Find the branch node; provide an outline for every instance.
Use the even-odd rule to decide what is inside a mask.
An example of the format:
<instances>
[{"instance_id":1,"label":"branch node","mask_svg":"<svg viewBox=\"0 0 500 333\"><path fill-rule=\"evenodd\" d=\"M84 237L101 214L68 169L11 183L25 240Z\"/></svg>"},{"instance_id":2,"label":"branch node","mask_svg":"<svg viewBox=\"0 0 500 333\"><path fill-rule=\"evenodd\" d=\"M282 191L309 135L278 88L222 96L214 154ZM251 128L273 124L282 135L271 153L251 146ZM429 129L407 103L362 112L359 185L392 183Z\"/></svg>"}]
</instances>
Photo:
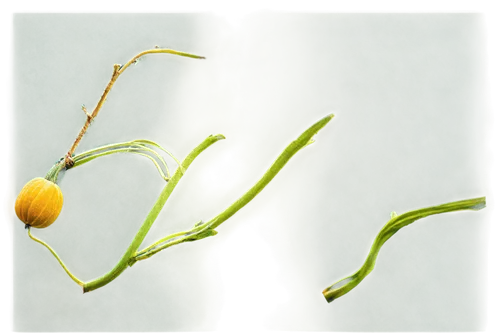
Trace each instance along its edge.
<instances>
[{"instance_id":1,"label":"branch node","mask_svg":"<svg viewBox=\"0 0 500 333\"><path fill-rule=\"evenodd\" d=\"M90 123L94 120L94 118L87 110L85 106L86 105L82 105L82 111L86 114L87 118L87 122Z\"/></svg>"},{"instance_id":2,"label":"branch node","mask_svg":"<svg viewBox=\"0 0 500 333\"><path fill-rule=\"evenodd\" d=\"M65 156L64 160L65 162L65 167L67 170L73 167L75 163L69 151Z\"/></svg>"}]
</instances>

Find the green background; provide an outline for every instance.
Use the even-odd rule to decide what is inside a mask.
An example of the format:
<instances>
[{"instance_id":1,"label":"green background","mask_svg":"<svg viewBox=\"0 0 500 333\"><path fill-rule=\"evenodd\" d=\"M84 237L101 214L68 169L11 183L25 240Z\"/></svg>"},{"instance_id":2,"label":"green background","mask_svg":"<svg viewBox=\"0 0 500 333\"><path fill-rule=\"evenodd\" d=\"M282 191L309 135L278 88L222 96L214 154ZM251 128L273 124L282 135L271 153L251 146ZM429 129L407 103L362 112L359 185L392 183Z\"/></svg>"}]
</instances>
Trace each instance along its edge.
<instances>
[{"instance_id":1,"label":"green background","mask_svg":"<svg viewBox=\"0 0 500 333\"><path fill-rule=\"evenodd\" d=\"M217 213L255 180L287 142L314 121L333 111L338 117L318 136L316 144L300 153L261 197L222 228L218 242L223 242L239 225L261 211L272 210L285 217L278 223L286 239L283 265L296 289L297 310L280 324L292 331L438 331L482 331L486 324L486 257L488 212L442 216L417 224L397 236L383 249L376 270L356 291L329 306L320 297L321 288L356 269L363 259L375 234L393 210L400 211L487 193L488 159L487 146L488 114L485 86L485 20L481 13L265 13L251 16L238 33L212 13L14 13L11 18L10 81L10 201L28 179L42 175L69 146L84 120L79 103L92 107L109 77L113 62L124 62L137 52L156 44L218 58L213 66L171 56L149 57L121 77L80 149L141 136L160 141L181 158L208 134L223 131L229 139L195 163L162 213L146 242ZM12 264L12 325L15 332L45 330L206 331L214 328L220 307L215 279L210 276L204 262L217 240L175 248L136 266L105 288L84 296L63 273L49 253L26 237L22 225L11 214ZM111 267L123 251L161 189L161 181L148 161L127 156L111 156L67 174L62 185L66 200L63 214L52 228L35 233L53 245L71 269L83 279L93 278ZM228 189L212 190L201 180L207 167L235 145L241 152L242 173L237 185ZM196 118L185 116L186 105L196 105ZM210 66L205 75L189 76L199 66ZM213 30L232 43L217 43ZM231 109L224 100L235 97ZM211 110L224 112L216 117Z\"/></svg>"}]
</instances>

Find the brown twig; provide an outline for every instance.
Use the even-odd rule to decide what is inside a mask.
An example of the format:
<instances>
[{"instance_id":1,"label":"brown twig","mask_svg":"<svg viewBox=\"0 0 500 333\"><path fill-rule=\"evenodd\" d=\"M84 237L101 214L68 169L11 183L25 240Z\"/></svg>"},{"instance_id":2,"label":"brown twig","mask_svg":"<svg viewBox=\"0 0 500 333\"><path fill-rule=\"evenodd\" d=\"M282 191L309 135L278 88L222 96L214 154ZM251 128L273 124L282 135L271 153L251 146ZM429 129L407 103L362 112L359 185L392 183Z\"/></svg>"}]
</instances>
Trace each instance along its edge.
<instances>
[{"instance_id":1,"label":"brown twig","mask_svg":"<svg viewBox=\"0 0 500 333\"><path fill-rule=\"evenodd\" d=\"M65 157L65 166L67 170L75 164L72 157L77 147L88 128L102 107L111 89L118 78L129 66L137 61L141 57L147 54L160 53L165 53L188 57L198 59L206 59L203 57L183 52L167 49L156 48L144 51L135 56L124 65L115 64L114 67L112 76L101 97L92 113L90 115L84 106L82 108L87 116L86 122L80 131L72 146Z\"/></svg>"}]
</instances>

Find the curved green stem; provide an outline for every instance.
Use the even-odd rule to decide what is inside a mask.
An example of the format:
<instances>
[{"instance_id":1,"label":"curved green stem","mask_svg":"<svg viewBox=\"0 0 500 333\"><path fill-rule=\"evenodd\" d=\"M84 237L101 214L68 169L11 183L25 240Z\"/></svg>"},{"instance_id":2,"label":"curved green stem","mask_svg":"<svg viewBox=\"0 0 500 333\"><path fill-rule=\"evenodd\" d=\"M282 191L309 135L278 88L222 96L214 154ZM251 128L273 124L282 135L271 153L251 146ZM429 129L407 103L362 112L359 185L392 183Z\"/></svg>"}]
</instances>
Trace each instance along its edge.
<instances>
[{"instance_id":1,"label":"curved green stem","mask_svg":"<svg viewBox=\"0 0 500 333\"><path fill-rule=\"evenodd\" d=\"M357 286L373 269L379 252L383 244L399 230L404 227L414 222L419 219L432 215L463 210L480 210L486 206L486 201L485 197L477 198L453 202L412 211L399 215L391 214L391 219L381 230L375 239L367 258L364 263L358 271L351 275L338 281L324 290L323 294L327 301L330 302L344 295Z\"/></svg>"},{"instance_id":2,"label":"curved green stem","mask_svg":"<svg viewBox=\"0 0 500 333\"><path fill-rule=\"evenodd\" d=\"M131 142L143 145L150 145L158 148L166 153L170 156L171 156L181 169L181 171L183 171L181 162L170 152L157 143L153 141L149 140L139 139L140 140L135 140Z\"/></svg>"},{"instance_id":3,"label":"curved green stem","mask_svg":"<svg viewBox=\"0 0 500 333\"><path fill-rule=\"evenodd\" d=\"M75 159L75 163L72 168L82 165L95 159L99 157L108 155L116 153L132 153L140 155L145 157L151 160L155 166L162 177L164 179L168 181L170 178L170 173L167 165L165 161L158 153L151 149L142 147L128 146L124 148L117 148L94 154L90 156L83 158ZM159 163L156 161L154 157L158 159L163 166L167 172L163 172L163 170Z\"/></svg>"},{"instance_id":4,"label":"curved green stem","mask_svg":"<svg viewBox=\"0 0 500 333\"><path fill-rule=\"evenodd\" d=\"M129 152L133 153L137 153L151 159L157 168L160 174L163 178L168 180L170 177L170 173L167 164L161 155L160 155L154 150L146 146L148 145L159 148L173 158L180 167L181 164L177 158L171 153L160 145L155 142L148 140L135 140L131 141L102 146L85 152L73 157L74 164L73 168L77 166L82 165L98 157L115 153L125 153ZM166 175L162 169L156 161L151 155L157 158L164 167L166 171Z\"/></svg>"},{"instance_id":5,"label":"curved green stem","mask_svg":"<svg viewBox=\"0 0 500 333\"><path fill-rule=\"evenodd\" d=\"M81 153L72 157L75 163L75 167L82 164L84 163L82 161L93 156L109 151L111 151L117 149L121 149L128 148L132 146L134 141L126 141L128 142L123 142L112 144L105 145L94 148Z\"/></svg>"},{"instance_id":6,"label":"curved green stem","mask_svg":"<svg viewBox=\"0 0 500 333\"><path fill-rule=\"evenodd\" d=\"M182 173L184 171L178 159L170 152L154 141L140 139L131 141L107 145L92 149L84 152L72 157L74 164L72 168L82 165L99 157L116 153L134 153L145 157L151 160L157 169L163 179L167 181L171 178L168 166L164 158L157 152L148 146L153 146L163 151L173 158L181 169ZM59 172L65 168L65 161L63 157L50 169L45 178L54 182L57 182Z\"/></svg>"},{"instance_id":7,"label":"curved green stem","mask_svg":"<svg viewBox=\"0 0 500 333\"><path fill-rule=\"evenodd\" d=\"M145 259L150 257L156 253L174 245L184 242L202 239L216 234L217 233L214 229L220 225L251 201L276 175L285 165L289 161L291 157L301 149L313 142L312 137L327 124L332 119L334 115L330 114L317 122L310 127L295 140L289 144L265 173L257 182L257 183L226 209L221 213L207 222L195 226L193 229L172 235L165 237L149 247L138 252L130 261L130 265L137 261Z\"/></svg>"}]
</instances>

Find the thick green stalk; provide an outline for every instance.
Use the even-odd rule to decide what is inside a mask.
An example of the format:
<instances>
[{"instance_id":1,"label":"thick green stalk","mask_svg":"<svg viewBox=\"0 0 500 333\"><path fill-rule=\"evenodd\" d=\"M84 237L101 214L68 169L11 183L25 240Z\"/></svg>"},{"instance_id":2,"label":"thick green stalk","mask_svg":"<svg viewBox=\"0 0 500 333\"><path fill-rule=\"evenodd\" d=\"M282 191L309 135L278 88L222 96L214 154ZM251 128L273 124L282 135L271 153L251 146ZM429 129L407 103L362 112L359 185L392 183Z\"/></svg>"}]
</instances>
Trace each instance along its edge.
<instances>
[{"instance_id":1,"label":"thick green stalk","mask_svg":"<svg viewBox=\"0 0 500 333\"><path fill-rule=\"evenodd\" d=\"M486 201L485 197L458 201L408 212L398 216L393 214L391 219L381 230L375 239L367 258L362 266L358 271L351 275L338 281L324 290L323 294L327 301L330 302L344 295L357 286L373 269L379 252L383 244L399 230L419 219L432 215L463 210L480 210L486 206Z\"/></svg>"}]
</instances>

